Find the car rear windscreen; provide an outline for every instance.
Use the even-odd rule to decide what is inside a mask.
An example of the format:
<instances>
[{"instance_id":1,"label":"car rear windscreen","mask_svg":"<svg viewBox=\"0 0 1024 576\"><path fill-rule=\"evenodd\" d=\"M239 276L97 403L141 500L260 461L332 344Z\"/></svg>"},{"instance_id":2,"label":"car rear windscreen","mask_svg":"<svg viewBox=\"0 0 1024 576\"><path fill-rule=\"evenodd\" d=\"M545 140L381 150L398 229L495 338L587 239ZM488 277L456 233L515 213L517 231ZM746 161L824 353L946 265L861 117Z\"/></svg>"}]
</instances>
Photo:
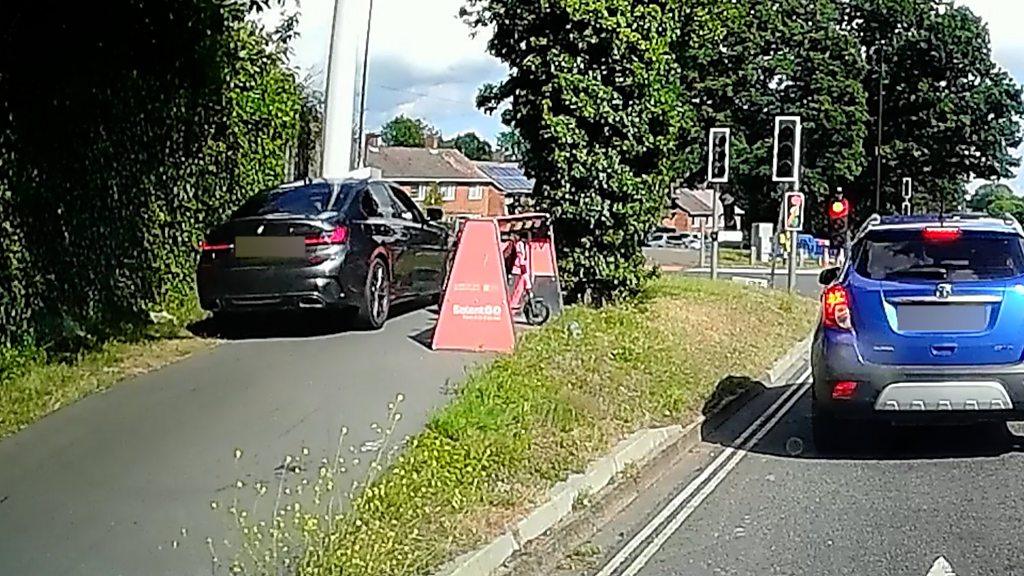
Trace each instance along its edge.
<instances>
[{"instance_id":1,"label":"car rear windscreen","mask_svg":"<svg viewBox=\"0 0 1024 576\"><path fill-rule=\"evenodd\" d=\"M1008 279L1024 274L1024 250L1021 237L1013 234L983 231L961 230L959 234L930 238L922 229L877 231L868 234L855 249L855 269L858 274L869 279L895 282L920 280L935 281L959 281Z\"/></svg>"},{"instance_id":2,"label":"car rear windscreen","mask_svg":"<svg viewBox=\"0 0 1024 576\"><path fill-rule=\"evenodd\" d=\"M313 217L331 209L332 195L333 191L331 185L327 183L316 183L294 187L284 187L258 193L247 201L234 215L235 218L241 218L279 214L296 215ZM334 203L336 207L343 195L353 187L347 184L342 186L339 197Z\"/></svg>"}]
</instances>

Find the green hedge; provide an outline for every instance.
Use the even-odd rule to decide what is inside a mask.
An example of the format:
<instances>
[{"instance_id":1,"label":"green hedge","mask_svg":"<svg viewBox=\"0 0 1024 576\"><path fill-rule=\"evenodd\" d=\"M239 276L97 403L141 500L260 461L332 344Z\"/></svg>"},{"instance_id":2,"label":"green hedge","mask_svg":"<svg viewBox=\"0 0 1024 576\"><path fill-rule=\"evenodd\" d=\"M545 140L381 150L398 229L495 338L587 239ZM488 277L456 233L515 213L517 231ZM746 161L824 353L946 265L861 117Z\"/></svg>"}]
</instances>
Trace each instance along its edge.
<instances>
[{"instance_id":1,"label":"green hedge","mask_svg":"<svg viewBox=\"0 0 1024 576\"><path fill-rule=\"evenodd\" d=\"M140 329L153 311L167 311L184 319L196 310L194 288L195 246L205 232L254 191L279 183L290 174L288 158L294 156L303 104L301 87L294 72L287 67L284 44L247 18L250 1L188 0L169 5L158 0L116 0L99 10L92 4L47 0L17 3L5 10L20 24L0 30L0 134L0 346L35 346L58 352L72 352Z\"/></svg>"}]
</instances>

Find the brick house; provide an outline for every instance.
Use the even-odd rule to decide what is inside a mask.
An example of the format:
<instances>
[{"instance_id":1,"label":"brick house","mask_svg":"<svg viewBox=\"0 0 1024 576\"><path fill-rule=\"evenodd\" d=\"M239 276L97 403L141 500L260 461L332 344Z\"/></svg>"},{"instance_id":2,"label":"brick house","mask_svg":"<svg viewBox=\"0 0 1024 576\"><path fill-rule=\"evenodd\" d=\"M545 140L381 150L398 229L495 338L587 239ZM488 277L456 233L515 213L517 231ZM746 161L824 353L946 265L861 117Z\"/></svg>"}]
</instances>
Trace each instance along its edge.
<instances>
[{"instance_id":1,"label":"brick house","mask_svg":"<svg viewBox=\"0 0 1024 576\"><path fill-rule=\"evenodd\" d=\"M712 210L713 192L709 190L689 190L683 189L676 192L671 198L668 213L661 223L662 227L680 232L699 231L702 224L710 231L713 214ZM737 208L736 212L737 227L742 230L742 216L746 213L741 209ZM719 225L724 227L724 219L719 206Z\"/></svg>"},{"instance_id":2,"label":"brick house","mask_svg":"<svg viewBox=\"0 0 1024 576\"><path fill-rule=\"evenodd\" d=\"M500 216L505 214L505 197L502 191L470 160L456 149L388 147L371 145L367 147L366 166L379 169L383 178L393 181L404 188L421 206L432 186L436 185L442 199L442 208L447 216L471 215L478 216Z\"/></svg>"},{"instance_id":3,"label":"brick house","mask_svg":"<svg viewBox=\"0 0 1024 576\"><path fill-rule=\"evenodd\" d=\"M532 193L535 186L535 181L527 177L522 166L518 162L496 161L477 161L474 165L483 173L502 191L506 199L506 205L509 213L521 213L529 211L532 206Z\"/></svg>"}]
</instances>

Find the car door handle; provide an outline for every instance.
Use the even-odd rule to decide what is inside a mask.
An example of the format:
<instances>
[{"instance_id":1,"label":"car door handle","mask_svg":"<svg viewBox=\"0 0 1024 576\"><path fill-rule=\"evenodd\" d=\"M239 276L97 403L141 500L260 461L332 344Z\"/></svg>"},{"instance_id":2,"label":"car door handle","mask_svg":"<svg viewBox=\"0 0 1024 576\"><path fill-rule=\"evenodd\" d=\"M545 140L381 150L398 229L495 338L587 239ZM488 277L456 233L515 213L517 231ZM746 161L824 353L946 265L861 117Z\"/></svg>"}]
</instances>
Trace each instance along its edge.
<instances>
[{"instance_id":1,"label":"car door handle","mask_svg":"<svg viewBox=\"0 0 1024 576\"><path fill-rule=\"evenodd\" d=\"M945 357L951 356L956 352L958 348L958 344L940 344L931 346L931 351L934 356Z\"/></svg>"}]
</instances>

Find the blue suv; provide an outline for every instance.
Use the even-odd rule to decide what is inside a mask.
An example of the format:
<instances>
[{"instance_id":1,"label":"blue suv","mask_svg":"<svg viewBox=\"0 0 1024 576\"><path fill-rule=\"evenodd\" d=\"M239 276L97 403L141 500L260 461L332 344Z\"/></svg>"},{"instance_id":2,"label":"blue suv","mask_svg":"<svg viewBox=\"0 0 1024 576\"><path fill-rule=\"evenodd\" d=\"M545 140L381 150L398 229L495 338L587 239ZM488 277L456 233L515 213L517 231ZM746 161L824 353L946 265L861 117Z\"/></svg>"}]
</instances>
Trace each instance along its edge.
<instances>
[{"instance_id":1,"label":"blue suv","mask_svg":"<svg viewBox=\"0 0 1024 576\"><path fill-rule=\"evenodd\" d=\"M1021 419L1024 412L1024 232L1017 220L974 215L871 217L854 239L845 266L822 271L822 315L812 346L814 436L817 446L827 449L857 436L856 420L967 423Z\"/></svg>"}]
</instances>

